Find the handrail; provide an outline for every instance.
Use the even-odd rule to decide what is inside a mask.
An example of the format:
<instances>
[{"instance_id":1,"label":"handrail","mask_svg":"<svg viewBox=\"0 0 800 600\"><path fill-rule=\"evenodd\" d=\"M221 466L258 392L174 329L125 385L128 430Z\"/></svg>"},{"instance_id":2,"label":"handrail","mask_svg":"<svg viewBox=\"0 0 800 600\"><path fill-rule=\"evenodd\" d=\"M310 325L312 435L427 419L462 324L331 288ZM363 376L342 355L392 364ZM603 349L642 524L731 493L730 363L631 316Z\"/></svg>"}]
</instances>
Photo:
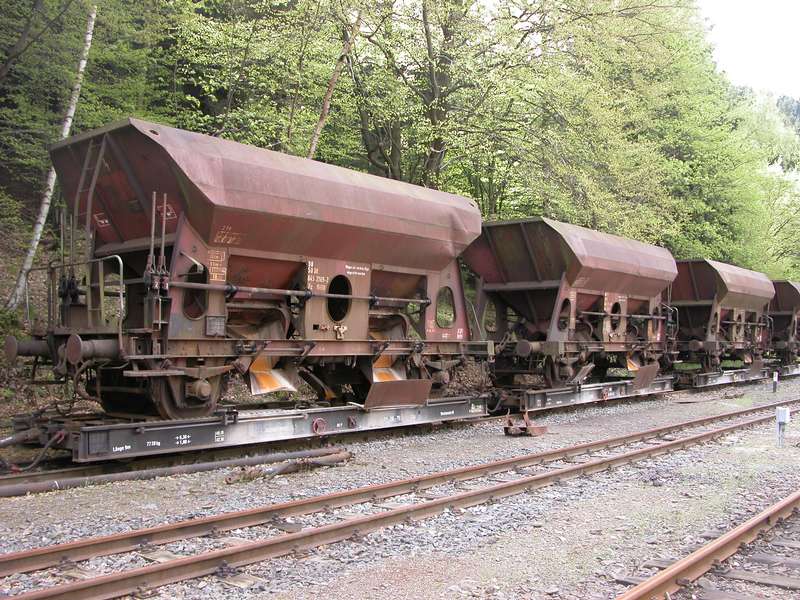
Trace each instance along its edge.
<instances>
[{"instance_id":1,"label":"handrail","mask_svg":"<svg viewBox=\"0 0 800 600\"><path fill-rule=\"evenodd\" d=\"M47 266L30 268L25 275L25 289L26 317L29 324L31 322L28 281L30 274L35 271L48 271L48 324L51 328L54 320L53 307L53 275L56 270L62 270L66 267L88 266L94 263L101 263L105 261L116 260L118 265L119 280L124 285L119 285L118 296L120 312L117 324L117 332L120 349L122 348L122 323L125 312L124 299L125 295L124 276L124 264L120 255L115 254L103 257L81 261L75 261L67 263L50 261ZM89 270L87 280L87 287L91 289L91 270Z\"/></svg>"}]
</instances>

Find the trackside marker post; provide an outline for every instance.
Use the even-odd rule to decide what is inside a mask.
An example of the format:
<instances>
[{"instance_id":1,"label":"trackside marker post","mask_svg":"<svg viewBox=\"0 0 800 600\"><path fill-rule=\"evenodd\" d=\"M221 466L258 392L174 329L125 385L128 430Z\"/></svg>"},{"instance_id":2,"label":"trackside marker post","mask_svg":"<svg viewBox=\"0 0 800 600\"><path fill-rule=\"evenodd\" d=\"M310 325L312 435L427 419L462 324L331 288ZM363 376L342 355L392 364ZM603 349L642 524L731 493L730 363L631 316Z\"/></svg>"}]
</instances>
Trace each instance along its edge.
<instances>
[{"instance_id":1,"label":"trackside marker post","mask_svg":"<svg viewBox=\"0 0 800 600\"><path fill-rule=\"evenodd\" d=\"M790 421L790 411L785 407L776 407L776 438L777 447L782 448L784 445L785 430L787 425Z\"/></svg>"}]
</instances>

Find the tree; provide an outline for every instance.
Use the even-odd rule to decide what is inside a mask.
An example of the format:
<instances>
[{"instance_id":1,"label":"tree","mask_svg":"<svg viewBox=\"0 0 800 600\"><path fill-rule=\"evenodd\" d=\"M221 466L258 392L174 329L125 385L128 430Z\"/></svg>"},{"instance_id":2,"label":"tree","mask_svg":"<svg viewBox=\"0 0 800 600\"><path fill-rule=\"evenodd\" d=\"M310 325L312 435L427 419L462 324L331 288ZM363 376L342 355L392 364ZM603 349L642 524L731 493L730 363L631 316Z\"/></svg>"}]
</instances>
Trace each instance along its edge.
<instances>
[{"instance_id":1,"label":"tree","mask_svg":"<svg viewBox=\"0 0 800 600\"><path fill-rule=\"evenodd\" d=\"M51 166L48 172L45 188L41 201L38 215L34 223L33 234L27 253L19 273L13 292L6 304L6 309L15 310L23 299L27 280L27 276L32 266L49 212L56 179L55 169ZM60 139L64 139L69 136L80 95L83 78L91 46L97 11L96 5L90 11L86 26L83 49L78 63L77 74L61 129Z\"/></svg>"},{"instance_id":2,"label":"tree","mask_svg":"<svg viewBox=\"0 0 800 600\"><path fill-rule=\"evenodd\" d=\"M37 19L44 14L44 0L34 0L30 10L24 20L23 26L18 37L14 43L5 53L5 58L0 66L0 85L2 85L14 64L47 32L61 19L73 4L74 0L65 0L53 18L44 17L44 21L40 26L38 31L34 31Z\"/></svg>"},{"instance_id":3,"label":"tree","mask_svg":"<svg viewBox=\"0 0 800 600\"><path fill-rule=\"evenodd\" d=\"M333 93L346 61L354 45L361 22L361 12L359 11L356 16L353 25L345 28L344 35L344 41L341 53L337 59L326 89L319 118L312 134L307 158L314 158L321 133L329 114Z\"/></svg>"}]
</instances>

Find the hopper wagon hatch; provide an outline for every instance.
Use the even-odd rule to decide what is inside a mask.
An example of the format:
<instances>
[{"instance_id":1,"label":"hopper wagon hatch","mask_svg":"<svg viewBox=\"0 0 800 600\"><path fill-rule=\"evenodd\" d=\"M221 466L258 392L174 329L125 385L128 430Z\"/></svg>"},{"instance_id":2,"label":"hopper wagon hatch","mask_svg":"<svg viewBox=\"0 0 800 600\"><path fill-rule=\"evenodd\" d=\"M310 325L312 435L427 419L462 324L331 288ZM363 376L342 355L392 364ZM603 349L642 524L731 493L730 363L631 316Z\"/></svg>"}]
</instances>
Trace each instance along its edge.
<instances>
[{"instance_id":1,"label":"hopper wagon hatch","mask_svg":"<svg viewBox=\"0 0 800 600\"><path fill-rule=\"evenodd\" d=\"M771 324L765 310L776 292L771 280L764 274L713 260L688 260L678 262L678 276L672 286L670 302L678 311L679 323L677 341L681 359L692 363L699 362L704 371L715 371L721 368L723 360L734 360L758 367L769 344Z\"/></svg>"},{"instance_id":2,"label":"hopper wagon hatch","mask_svg":"<svg viewBox=\"0 0 800 600\"><path fill-rule=\"evenodd\" d=\"M477 304L478 318L483 320L487 336L498 342L498 380L513 385L515 375L541 375L548 387L564 382L581 382L591 375L604 377L609 366L637 371L638 384L648 384L658 372L658 361L668 352L667 333L668 310L662 305L662 294L678 273L671 252L659 247L561 222L542 218L508 222L484 223L481 235L465 252L464 259L481 280Z\"/></svg>"},{"instance_id":3,"label":"hopper wagon hatch","mask_svg":"<svg viewBox=\"0 0 800 600\"><path fill-rule=\"evenodd\" d=\"M465 352L486 353L486 344L471 345L457 257L480 234L481 220L476 203L463 197L132 118L67 139L54 145L50 152L71 214L65 228L65 262L50 270L50 316L30 340L12 342L13 354L37 356L52 363L56 378L78 378L80 392L114 412L156 411L166 418L204 416L214 411L226 376L235 370L244 374L254 394L295 390L303 379L326 405L355 401L371 406L420 404L445 383Z\"/></svg>"}]
</instances>

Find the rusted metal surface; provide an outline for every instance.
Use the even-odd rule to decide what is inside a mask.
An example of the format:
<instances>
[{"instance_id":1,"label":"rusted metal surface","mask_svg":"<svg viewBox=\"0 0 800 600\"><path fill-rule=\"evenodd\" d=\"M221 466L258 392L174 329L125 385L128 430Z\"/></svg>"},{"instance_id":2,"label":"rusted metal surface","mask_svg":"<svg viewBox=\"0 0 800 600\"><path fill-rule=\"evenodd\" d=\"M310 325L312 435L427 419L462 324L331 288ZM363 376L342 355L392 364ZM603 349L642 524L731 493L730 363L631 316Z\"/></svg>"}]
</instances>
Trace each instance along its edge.
<instances>
[{"instance_id":1,"label":"rusted metal surface","mask_svg":"<svg viewBox=\"0 0 800 600\"><path fill-rule=\"evenodd\" d=\"M773 280L772 282L776 293L770 302L768 310L770 315L782 313L796 313L800 308L800 283L783 280Z\"/></svg>"},{"instance_id":2,"label":"rusted metal surface","mask_svg":"<svg viewBox=\"0 0 800 600\"><path fill-rule=\"evenodd\" d=\"M51 364L57 380L71 379L83 397L99 402L109 412L155 412L167 419L197 418L212 414L220 397L223 376L235 367L248 376L253 394L293 391L302 377L326 403L365 402L374 379L371 362L389 362L380 373L398 373L400 396L392 400L384 393L379 404L422 404L432 381L440 388L448 379L453 366L471 335L457 257L480 233L481 221L477 205L470 199L201 134L130 118L56 143L50 153L72 215L73 231L68 240L70 265L49 266L48 325L37 332L38 356ZM86 261L74 263L77 223L85 228ZM116 289L120 305L109 313L104 302L109 284ZM119 261L118 278L109 283L103 260ZM15 355L26 346L11 339L9 349ZM110 334L116 330L117 348Z\"/></svg>"},{"instance_id":3,"label":"rusted metal surface","mask_svg":"<svg viewBox=\"0 0 800 600\"><path fill-rule=\"evenodd\" d=\"M662 294L677 274L676 263L667 249L543 218L485 224L481 236L464 252L464 260L480 278L477 312L479 321L484 320L488 310L495 309L496 329L485 334L501 344L499 368L512 373L540 373L549 387L567 382L581 383L592 374L601 380L609 367L618 367L635 371L647 365L654 365L668 350L666 320L662 305ZM512 357L507 344L510 333L518 349L524 349Z\"/></svg>"},{"instance_id":4,"label":"rusted metal surface","mask_svg":"<svg viewBox=\"0 0 800 600\"><path fill-rule=\"evenodd\" d=\"M646 297L658 295L673 281L677 273L674 259L668 250L645 243L544 218L513 221L484 223L482 235L464 252L464 259L471 268L482 277L487 287L510 291L541 288L544 283L560 281L564 273L571 286Z\"/></svg>"},{"instance_id":5,"label":"rusted metal surface","mask_svg":"<svg viewBox=\"0 0 800 600\"><path fill-rule=\"evenodd\" d=\"M769 414L678 439L529 476L521 476L516 479L352 519L192 556L24 594L20 598L108 598L212 573L221 567L236 567L346 539L412 519L422 519L456 507L466 507L547 486L556 482L599 472L718 438L737 430L772 420ZM399 483L390 483L267 507L266 511L280 507L286 512L277 514L304 514L312 503L316 510L385 496L387 489ZM133 539L150 543L181 539L208 531L209 522L220 518L206 517L136 532ZM72 550L72 556L92 556L130 548L131 534L119 534L101 539L106 545L92 551L92 539L60 545L61 551ZM24 570L39 568L58 556L51 548L0 556L0 568L7 569L14 564ZM539 454L457 470L462 473L472 471L469 477L505 470L516 460L516 466L541 462L543 455ZM440 483L457 479L451 472L426 476ZM399 488L417 490L420 486L411 479L400 483ZM588 450L591 443L563 450L579 454ZM189 534L176 534L175 529L189 528ZM242 516L266 509L235 513ZM720 416L693 421L718 420ZM165 533L164 540L153 532ZM150 537L142 536L145 531L152 532ZM391 495L400 493L397 486ZM128 536L122 544L118 542Z\"/></svg>"},{"instance_id":6,"label":"rusted metal surface","mask_svg":"<svg viewBox=\"0 0 800 600\"><path fill-rule=\"evenodd\" d=\"M781 280L773 282L776 294L770 303L768 309L769 316L772 320L772 349L783 365L788 366L794 365L797 361L800 342L798 327L800 315L800 284L794 282Z\"/></svg>"},{"instance_id":7,"label":"rusted metal surface","mask_svg":"<svg viewBox=\"0 0 800 600\"><path fill-rule=\"evenodd\" d=\"M701 260L678 261L678 274L672 286L671 301L675 306L685 302L710 303L716 298L721 307L738 308L753 310L763 310L775 294L775 289L770 279L762 273L712 260Z\"/></svg>"},{"instance_id":8,"label":"rusted metal surface","mask_svg":"<svg viewBox=\"0 0 800 600\"><path fill-rule=\"evenodd\" d=\"M773 284L769 278L762 273L711 260L706 260L715 271L718 279L718 296L722 305L738 306L755 309L761 308L772 299L775 293Z\"/></svg>"},{"instance_id":9,"label":"rusted metal surface","mask_svg":"<svg viewBox=\"0 0 800 600\"><path fill-rule=\"evenodd\" d=\"M761 533L772 528L783 519L787 518L800 508L800 489L727 533L703 546L689 555L619 596L616 600L649 600L653 598L664 598L680 589L687 582L696 580L722 561L735 554L741 546L753 540Z\"/></svg>"},{"instance_id":10,"label":"rusted metal surface","mask_svg":"<svg viewBox=\"0 0 800 600\"><path fill-rule=\"evenodd\" d=\"M420 405L430 396L432 382L428 380L410 379L412 380L379 381L372 384L365 401L364 408L368 409L395 406Z\"/></svg>"},{"instance_id":11,"label":"rusted metal surface","mask_svg":"<svg viewBox=\"0 0 800 600\"><path fill-rule=\"evenodd\" d=\"M230 459L119 472L98 474L96 467L85 469L89 474L81 476L70 470L64 470L65 477L58 477L58 472L48 479L43 479L47 473L35 474L34 481L19 483L8 483L0 478L0 497L11 497L29 494L123 481L154 479L160 477L196 473L225 468L266 464L287 460L307 458L317 458L339 453L343 450L337 446L328 448L278 453Z\"/></svg>"},{"instance_id":12,"label":"rusted metal surface","mask_svg":"<svg viewBox=\"0 0 800 600\"><path fill-rule=\"evenodd\" d=\"M440 389L472 339L457 257L480 233L481 221L477 205L470 199L201 134L129 118L54 144L51 156L72 217L65 263L48 266L48 324L37 329L33 345L12 339L6 344L9 355L34 353L42 366L51 366L56 382L72 381L80 396L100 403L108 412L157 413L165 419L199 418L213 413L222 392L223 377L235 368L249 379L254 394L294 390L303 378L325 403L365 402L372 384L382 382L371 374L397 374L399 397L389 399L386 386L378 404L423 404L432 381ZM79 228L84 228L85 260L75 260ZM104 300L115 290L120 304L109 311ZM118 261L117 273L111 273L104 261ZM373 372L372 362L389 363ZM488 344L476 354L487 356Z\"/></svg>"},{"instance_id":13,"label":"rusted metal surface","mask_svg":"<svg viewBox=\"0 0 800 600\"><path fill-rule=\"evenodd\" d=\"M384 483L288 502L264 506L252 509L193 519L101 537L91 538L30 550L0 555L0 576L40 569L58 564L64 558L73 561L135 549L145 540L150 544L156 545L207 534L213 531L223 531L262 524L279 517L295 516L370 500L376 498L380 499L425 489L451 481L460 481L570 457L609 447L655 438L687 428L704 426L722 420L740 417L798 402L794 401L782 401L776 403L709 416L629 434L521 456L419 476L403 480Z\"/></svg>"},{"instance_id":14,"label":"rusted metal surface","mask_svg":"<svg viewBox=\"0 0 800 600\"><path fill-rule=\"evenodd\" d=\"M701 362L703 371L710 372L719 370L723 359L743 360L748 366L768 351L770 340L770 324L764 313L775 292L774 286L767 276L761 273L710 260L678 261L678 276L670 289L670 304L677 308L679 327L677 337L677 347L683 360L690 362Z\"/></svg>"},{"instance_id":15,"label":"rusted metal surface","mask_svg":"<svg viewBox=\"0 0 800 600\"><path fill-rule=\"evenodd\" d=\"M108 152L95 187L106 202L94 204L92 218L101 245L148 237L151 225L147 199L143 202L140 196L154 190L168 194L166 232L175 233L180 216L186 212L190 222L208 244L308 256L319 256L440 271L480 233L480 213L474 201L458 196L209 136L131 118L61 141L51 147L51 156L67 199L76 195L84 156L91 140L112 139L119 152ZM86 219L86 197L80 198L79 218Z\"/></svg>"}]
</instances>

